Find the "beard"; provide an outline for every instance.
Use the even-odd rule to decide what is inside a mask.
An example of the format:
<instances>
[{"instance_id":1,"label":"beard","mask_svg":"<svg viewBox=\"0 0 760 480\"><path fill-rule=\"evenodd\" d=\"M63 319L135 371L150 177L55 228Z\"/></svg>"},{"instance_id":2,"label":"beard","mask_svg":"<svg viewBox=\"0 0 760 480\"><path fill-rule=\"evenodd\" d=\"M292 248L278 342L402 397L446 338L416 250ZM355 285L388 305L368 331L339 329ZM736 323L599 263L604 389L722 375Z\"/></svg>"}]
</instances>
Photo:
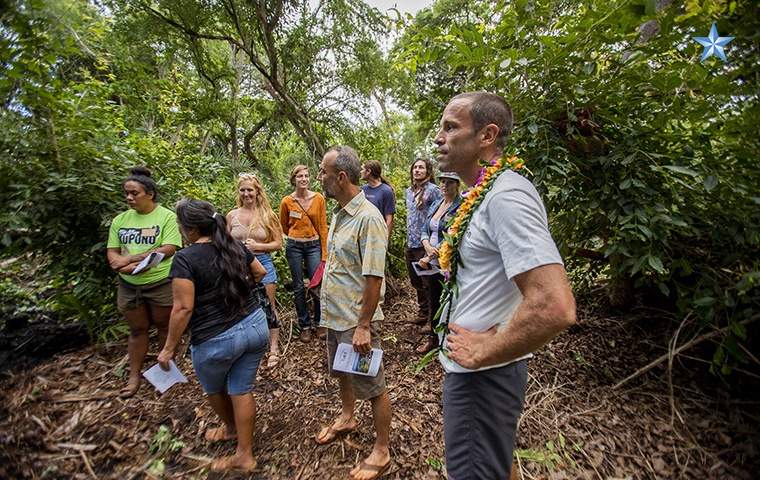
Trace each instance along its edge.
<instances>
[{"instance_id":1,"label":"beard","mask_svg":"<svg viewBox=\"0 0 760 480\"><path fill-rule=\"evenodd\" d=\"M336 199L336 198L332 189L332 185L326 184L328 183L323 183L322 185L322 189L325 197L332 199Z\"/></svg>"}]
</instances>

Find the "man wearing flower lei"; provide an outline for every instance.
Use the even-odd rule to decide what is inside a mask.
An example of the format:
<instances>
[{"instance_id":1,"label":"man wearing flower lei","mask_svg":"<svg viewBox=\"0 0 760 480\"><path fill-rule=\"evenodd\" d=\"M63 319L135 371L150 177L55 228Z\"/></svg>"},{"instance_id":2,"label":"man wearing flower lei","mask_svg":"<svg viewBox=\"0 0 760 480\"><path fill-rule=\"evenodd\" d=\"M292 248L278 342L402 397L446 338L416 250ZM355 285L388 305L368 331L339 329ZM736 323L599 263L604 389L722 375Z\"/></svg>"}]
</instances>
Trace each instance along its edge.
<instances>
[{"instance_id":1,"label":"man wearing flower lei","mask_svg":"<svg viewBox=\"0 0 760 480\"><path fill-rule=\"evenodd\" d=\"M523 407L527 384L527 360L532 353L575 322L575 302L567 280L562 260L549 231L546 212L539 195L531 182L513 171L522 162L517 159L502 160L505 144L513 124L511 106L499 96L484 92L469 92L455 96L444 110L440 129L435 138L440 170L458 172L464 185L470 187L456 217L452 221L438 261L451 272L442 297L441 318L443 342L439 358L446 372L443 389L444 429L447 474L450 480L500 480L510 478L517 423Z\"/></svg>"}]
</instances>

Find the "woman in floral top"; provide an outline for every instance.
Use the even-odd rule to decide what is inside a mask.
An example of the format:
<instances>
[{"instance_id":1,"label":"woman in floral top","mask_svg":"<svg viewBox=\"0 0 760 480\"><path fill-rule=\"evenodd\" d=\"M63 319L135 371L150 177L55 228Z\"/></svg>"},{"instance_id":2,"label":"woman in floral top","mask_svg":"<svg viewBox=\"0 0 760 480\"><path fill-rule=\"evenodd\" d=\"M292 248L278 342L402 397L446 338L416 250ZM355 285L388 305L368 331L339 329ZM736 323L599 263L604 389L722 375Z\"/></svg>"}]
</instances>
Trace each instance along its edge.
<instances>
[{"instance_id":1,"label":"woman in floral top","mask_svg":"<svg viewBox=\"0 0 760 480\"><path fill-rule=\"evenodd\" d=\"M407 320L410 323L429 326L429 319L431 315L427 284L421 277L416 274L412 263L420 260L426 253L421 241L422 228L429 208L433 203L444 197L435 182L433 162L426 158L418 158L410 167L410 186L405 193L407 213L407 244L405 250L406 263L410 281L417 294L418 312L416 316Z\"/></svg>"}]
</instances>

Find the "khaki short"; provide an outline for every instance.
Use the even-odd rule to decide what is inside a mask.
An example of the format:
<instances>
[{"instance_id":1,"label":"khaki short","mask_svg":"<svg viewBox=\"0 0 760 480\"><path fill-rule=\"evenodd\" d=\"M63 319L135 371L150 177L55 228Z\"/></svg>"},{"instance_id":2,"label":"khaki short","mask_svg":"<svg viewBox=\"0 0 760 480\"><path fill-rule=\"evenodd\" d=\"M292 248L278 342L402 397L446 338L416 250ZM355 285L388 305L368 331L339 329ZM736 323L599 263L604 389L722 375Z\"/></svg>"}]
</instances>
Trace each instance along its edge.
<instances>
[{"instance_id":1,"label":"khaki short","mask_svg":"<svg viewBox=\"0 0 760 480\"><path fill-rule=\"evenodd\" d=\"M131 310L136 308L143 302L156 306L169 307L173 306L173 300L171 279L167 278L156 282L144 285L135 285L128 282L119 276L117 280L118 287L117 292L117 308L121 311Z\"/></svg>"},{"instance_id":2,"label":"khaki short","mask_svg":"<svg viewBox=\"0 0 760 480\"><path fill-rule=\"evenodd\" d=\"M381 395L386 389L386 384L384 376L384 368L382 360L377 375L374 377L352 374L334 370L332 368L338 344L343 343L352 344L355 328L344 331L339 331L328 329L327 335L328 361L329 373L332 378L337 378L348 377L355 396L359 400L367 400ZM371 345L374 348L381 348L381 332L382 322L378 321L374 321L370 323Z\"/></svg>"}]
</instances>

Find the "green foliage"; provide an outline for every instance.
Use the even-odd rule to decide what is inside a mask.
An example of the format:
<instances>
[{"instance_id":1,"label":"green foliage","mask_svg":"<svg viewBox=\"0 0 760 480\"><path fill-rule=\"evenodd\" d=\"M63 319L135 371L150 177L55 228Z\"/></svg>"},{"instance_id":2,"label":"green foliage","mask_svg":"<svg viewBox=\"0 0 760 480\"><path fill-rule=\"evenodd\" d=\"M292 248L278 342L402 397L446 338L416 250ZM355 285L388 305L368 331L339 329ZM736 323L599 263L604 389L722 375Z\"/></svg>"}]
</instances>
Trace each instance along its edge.
<instances>
[{"instance_id":1,"label":"green foliage","mask_svg":"<svg viewBox=\"0 0 760 480\"><path fill-rule=\"evenodd\" d=\"M406 203L404 197L404 189L396 189L396 209L390 243L387 256L387 263L391 273L394 277L399 278L404 277L407 273L405 256L406 240Z\"/></svg>"},{"instance_id":2,"label":"green foliage","mask_svg":"<svg viewBox=\"0 0 760 480\"><path fill-rule=\"evenodd\" d=\"M7 54L0 76L0 94L4 107L0 113L0 199L7 208L0 211L2 255L17 255L30 252L48 259L39 269L57 293L48 301L61 318L85 321L93 337L105 341L122 336L125 329L114 306L114 274L105 262L105 242L112 217L124 210L122 183L133 164L150 167L161 191L158 202L170 208L185 195L208 200L223 214L234 207L236 173L254 170L262 179L275 211L281 198L292 191L286 176L293 164L306 163L315 175L319 156L308 130L328 144L350 144L384 162L391 177L398 166L403 173L419 139L409 128L409 119L387 108L392 90L402 88L403 73L390 68L373 39L387 29L382 15L357 1L326 2L315 10L287 3L277 26L265 34L276 40L276 52L245 51L233 43L183 35L160 15L127 1L107 2L109 10L98 10L83 0L17 0L2 18L0 46ZM403 275L403 240L393 241L391 270ZM188 15L190 5L201 9L207 6L189 2L163 2L178 15ZM260 70L259 53L280 63L285 72ZM274 254L279 279L290 277L283 253ZM397 215L395 238L404 238L404 211ZM374 122L372 100L382 107L383 122ZM278 293L281 304L290 305L292 297L282 287ZM267 77L278 81L275 90L265 89ZM214 18L224 13L210 5ZM182 16L183 21L212 19ZM335 52L334 58L325 56L325 48Z\"/></svg>"},{"instance_id":3,"label":"green foliage","mask_svg":"<svg viewBox=\"0 0 760 480\"><path fill-rule=\"evenodd\" d=\"M50 4L37 0L20 4L5 15L2 30L4 50L10 52L8 68L0 77L0 93L6 106L0 114L0 194L5 208L0 214L0 223L6 226L2 240L6 253L41 252L50 256L50 270L87 303L99 302L108 297L108 270L102 259L105 230L113 214L121 187L119 179L123 177L123 160L131 155L118 140L122 130L119 112L110 101L108 85L92 76L104 72L105 66L81 47L103 33L103 25L94 21L87 24L88 7L78 4ZM78 15L79 33L67 22Z\"/></svg>"},{"instance_id":4,"label":"green foliage","mask_svg":"<svg viewBox=\"0 0 760 480\"><path fill-rule=\"evenodd\" d=\"M524 461L529 461L541 464L550 472L560 469L576 469L577 465L574 459L574 454L580 452L584 442L578 442L567 446L566 439L562 433L558 431L558 438L556 443L552 440L545 442L546 450L530 449L515 449L514 456Z\"/></svg>"},{"instance_id":5,"label":"green foliage","mask_svg":"<svg viewBox=\"0 0 760 480\"><path fill-rule=\"evenodd\" d=\"M153 437L153 441L148 449L154 453L173 453L178 451L185 447L185 443L174 438L170 429L170 428L165 425L161 425L156 433Z\"/></svg>"},{"instance_id":6,"label":"green foliage","mask_svg":"<svg viewBox=\"0 0 760 480\"><path fill-rule=\"evenodd\" d=\"M7 316L21 313L38 312L40 308L34 295L12 278L3 278L0 282L0 318L4 319Z\"/></svg>"},{"instance_id":7,"label":"green foliage","mask_svg":"<svg viewBox=\"0 0 760 480\"><path fill-rule=\"evenodd\" d=\"M163 456L169 454L177 452L186 446L185 442L180 441L173 437L170 429L165 425L161 425L155 435L149 449L154 455L154 459L148 470L156 477L162 478L165 470L165 461Z\"/></svg>"},{"instance_id":8,"label":"green foliage","mask_svg":"<svg viewBox=\"0 0 760 480\"><path fill-rule=\"evenodd\" d=\"M520 0L490 4L483 1L453 22L437 21L446 15L436 9L416 18L396 47L398 62L418 74L418 95L409 99L424 124L434 125L451 94L466 90L487 90L502 94L517 108L512 148L524 160L545 200L553 232L576 279L609 278L613 284L630 279L636 287L654 289L685 315L695 311L703 325L732 326L721 348L742 361L736 342L745 338L739 322L759 311L760 293L756 283L760 254L760 169L758 64L760 13L749 1L688 2L685 11L671 6L655 12L654 3L610 2L596 1L570 5L560 1L539 2ZM728 62L712 57L700 63L702 48L690 37L707 34L714 19L721 34L737 37L726 49ZM578 252L590 252L604 261L590 260ZM429 81L431 70L446 82Z\"/></svg>"},{"instance_id":9,"label":"green foliage","mask_svg":"<svg viewBox=\"0 0 760 480\"><path fill-rule=\"evenodd\" d=\"M442 470L444 463L442 460L435 457L429 457L425 459L425 462L429 467L438 472Z\"/></svg>"},{"instance_id":10,"label":"green foliage","mask_svg":"<svg viewBox=\"0 0 760 480\"><path fill-rule=\"evenodd\" d=\"M232 1L225 4L192 0L162 0L150 4L132 0L114 0L109 3L115 14L115 20L126 32L132 25L144 32L143 19L156 28L146 33L147 40L139 40L144 50L150 50L158 41L170 53L177 53L172 47L181 45L203 85L196 112L214 124L214 130L233 159L237 159L240 139L246 142L244 149L255 167L260 147L268 146L284 129L296 132L312 157L321 158L326 145L335 143L335 134L349 138L357 119L369 119L369 96L380 98L388 88L385 82L376 81L371 85L366 81L379 66L392 73L379 52L376 38L388 29L379 12L358 1L348 0L303 3L295 2L262 2L254 8L246 2Z\"/></svg>"}]
</instances>

